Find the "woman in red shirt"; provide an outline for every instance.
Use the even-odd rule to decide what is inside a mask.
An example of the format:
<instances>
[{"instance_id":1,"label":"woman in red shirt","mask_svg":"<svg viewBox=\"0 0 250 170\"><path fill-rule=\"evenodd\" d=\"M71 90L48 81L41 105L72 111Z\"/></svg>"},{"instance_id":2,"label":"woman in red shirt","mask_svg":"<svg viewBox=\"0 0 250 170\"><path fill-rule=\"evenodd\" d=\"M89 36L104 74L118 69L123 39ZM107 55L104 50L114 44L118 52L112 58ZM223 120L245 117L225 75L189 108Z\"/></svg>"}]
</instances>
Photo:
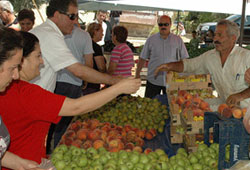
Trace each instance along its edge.
<instances>
[{"instance_id":1,"label":"woman in red shirt","mask_svg":"<svg viewBox=\"0 0 250 170\"><path fill-rule=\"evenodd\" d=\"M86 113L100 107L119 95L123 93L129 94L137 91L140 86L140 80L138 79L130 78L122 80L116 84L102 91L81 97L77 99L73 99L69 98L49 92L34 84L27 83L36 77L40 75L39 67L43 65L43 60L41 56L41 52L38 40L34 35L28 32L21 32L24 38L23 61L21 65L20 76L20 80L16 80L11 83L8 89L4 94L0 96L0 107L3 112L2 117L9 131L12 141L9 151L23 158L35 161L40 164L41 158L46 157L45 141L48 130L51 123L56 123L60 120L61 116L72 116Z\"/></svg>"},{"instance_id":2,"label":"woman in red shirt","mask_svg":"<svg viewBox=\"0 0 250 170\"><path fill-rule=\"evenodd\" d=\"M21 63L22 57L22 53L23 43L21 34L17 32L12 29L2 27L0 30L0 97L4 94L11 82L19 78L19 74L18 69ZM31 170L40 170L39 168L35 168L38 164L36 162L21 158L21 157L10 152L9 150L6 152L8 146L10 142L10 136L8 131L2 119L2 115L4 114L4 110L2 106L0 108L0 170L2 166L12 169L29 169L34 168ZM12 102L11 100L7 102Z\"/></svg>"}]
</instances>

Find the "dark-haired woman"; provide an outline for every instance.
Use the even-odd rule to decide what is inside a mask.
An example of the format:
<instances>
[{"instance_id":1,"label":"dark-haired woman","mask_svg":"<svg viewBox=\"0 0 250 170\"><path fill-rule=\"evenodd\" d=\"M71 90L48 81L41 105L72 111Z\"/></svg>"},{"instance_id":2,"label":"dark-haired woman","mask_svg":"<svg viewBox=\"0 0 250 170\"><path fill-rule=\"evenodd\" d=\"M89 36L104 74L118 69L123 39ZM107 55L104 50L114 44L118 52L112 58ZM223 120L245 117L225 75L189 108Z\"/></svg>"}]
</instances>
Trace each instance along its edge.
<instances>
[{"instance_id":1,"label":"dark-haired woman","mask_svg":"<svg viewBox=\"0 0 250 170\"><path fill-rule=\"evenodd\" d=\"M19 32L14 31L13 29L7 28L0 28L0 96L4 95L6 90L8 90L9 86L13 80L19 79L19 74L18 70L21 63L23 51L23 41L22 37ZM2 166L11 169L19 169L19 170L35 168L38 164L36 162L27 160L20 157L14 154L8 150L6 153L6 151L10 142L10 136L8 131L4 123L3 115L5 114L5 106L0 106L0 170ZM5 101L10 103L14 101L12 101Z\"/></svg>"},{"instance_id":2,"label":"dark-haired woman","mask_svg":"<svg viewBox=\"0 0 250 170\"><path fill-rule=\"evenodd\" d=\"M9 131L12 138L12 142L9 150L23 158L35 161L40 164L41 158L46 157L45 140L51 123L56 123L60 120L61 116L72 116L82 114L96 109L100 107L117 96L122 93L133 93L137 91L140 86L140 79L126 79L102 91L81 97L77 99L71 99L64 96L54 94L41 88L42 87L27 82L40 75L39 67L44 63L41 57L41 52L38 40L34 35L28 32L21 32L24 38L23 60L20 71L20 80L13 81L4 95L0 95L0 107L3 112L2 117Z\"/></svg>"},{"instance_id":3,"label":"dark-haired woman","mask_svg":"<svg viewBox=\"0 0 250 170\"><path fill-rule=\"evenodd\" d=\"M112 41L115 45L115 46L111 53L110 61L107 73L114 76L119 76L128 77L132 75L132 68L134 65L133 53L131 49L126 43L128 33L127 29L123 26L115 26L112 31Z\"/></svg>"}]
</instances>

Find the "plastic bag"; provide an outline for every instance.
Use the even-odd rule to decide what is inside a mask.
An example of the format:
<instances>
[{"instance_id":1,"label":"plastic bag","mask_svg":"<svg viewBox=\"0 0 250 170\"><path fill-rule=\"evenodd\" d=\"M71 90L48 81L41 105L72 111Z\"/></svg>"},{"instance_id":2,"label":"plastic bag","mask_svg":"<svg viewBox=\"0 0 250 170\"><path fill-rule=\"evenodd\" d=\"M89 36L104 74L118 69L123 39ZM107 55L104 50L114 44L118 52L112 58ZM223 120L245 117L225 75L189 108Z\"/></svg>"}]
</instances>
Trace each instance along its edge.
<instances>
[{"instance_id":1,"label":"plastic bag","mask_svg":"<svg viewBox=\"0 0 250 170\"><path fill-rule=\"evenodd\" d=\"M38 166L39 168L49 170L56 170L56 168L55 168L50 160L42 158L41 164Z\"/></svg>"},{"instance_id":2,"label":"plastic bag","mask_svg":"<svg viewBox=\"0 0 250 170\"><path fill-rule=\"evenodd\" d=\"M250 160L240 160L232 166L229 170L249 170L250 168Z\"/></svg>"}]
</instances>

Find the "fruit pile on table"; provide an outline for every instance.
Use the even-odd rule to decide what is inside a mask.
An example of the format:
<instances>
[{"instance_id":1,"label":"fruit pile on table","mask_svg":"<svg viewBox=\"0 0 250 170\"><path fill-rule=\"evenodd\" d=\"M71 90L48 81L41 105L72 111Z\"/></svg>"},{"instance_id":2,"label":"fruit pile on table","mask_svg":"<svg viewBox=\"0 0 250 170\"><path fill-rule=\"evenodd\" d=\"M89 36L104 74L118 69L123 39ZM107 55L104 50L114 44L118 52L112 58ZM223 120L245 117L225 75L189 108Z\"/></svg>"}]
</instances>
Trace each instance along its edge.
<instances>
[{"instance_id":1,"label":"fruit pile on table","mask_svg":"<svg viewBox=\"0 0 250 170\"><path fill-rule=\"evenodd\" d=\"M80 169L97 170L216 170L218 166L219 144L213 144L208 148L200 138L201 134L197 132L197 128L205 128L202 126L196 126L203 123L204 116L204 112L211 111L209 104L202 99L197 95L192 95L186 91L180 90L177 96L171 98L170 105L178 105L178 112L181 116L181 123L176 127L175 132L183 136L184 148L179 148L176 155L169 158L164 149L157 149L145 148L145 143L144 139L153 140L160 133L165 135L166 121L169 118L167 105L163 105L156 99L123 96L125 97L115 99L99 109L85 115L75 117L60 141L60 143L53 152L50 158L57 170L76 170ZM232 109L232 114L239 115L239 110L235 110L228 106L222 105L219 110ZM225 155L226 161L229 161L229 146L227 146ZM194 128L190 130L186 127L190 127L190 123ZM197 137L199 135L199 142L196 141ZM242 114L245 110L240 110Z\"/></svg>"},{"instance_id":2,"label":"fruit pile on table","mask_svg":"<svg viewBox=\"0 0 250 170\"><path fill-rule=\"evenodd\" d=\"M66 145L61 145L56 148L51 156L51 160L57 169L58 170L72 170L70 169L79 170L143 170L216 170L218 163L218 153L219 149L218 144L213 144L209 147L203 144L199 145L199 146L197 151L189 154L182 148L178 149L177 154L169 159L163 150L158 149L153 152L144 153L140 153L135 151L129 152L122 150L118 152L109 152L102 147L98 149L90 148L86 149L82 148L78 148L74 146L67 147Z\"/></svg>"},{"instance_id":3,"label":"fruit pile on table","mask_svg":"<svg viewBox=\"0 0 250 170\"><path fill-rule=\"evenodd\" d=\"M168 164L168 157L163 150L159 149L153 152L146 153L139 153L135 151L131 152L127 152L123 150L116 152L109 152L102 148L97 149L91 148L88 149L78 148L74 146L67 147L66 145L59 145L54 151L51 157L51 161L55 166L57 170L72 170L70 169L79 170L127 170L132 169L141 170L139 169L146 170L152 170L150 169L158 170L156 169L163 170L167 170Z\"/></svg>"},{"instance_id":4,"label":"fruit pile on table","mask_svg":"<svg viewBox=\"0 0 250 170\"><path fill-rule=\"evenodd\" d=\"M96 119L91 119L82 122L78 120L71 124L66 132L62 137L60 144L64 144L68 146L72 145L81 148L87 149L91 147L95 147L93 148L98 149L103 146L107 151L113 152L117 152L121 150L143 152L142 146L144 145L144 137L152 139L156 135L156 131L152 129L150 130L142 130L135 128L133 128L129 125L125 125L124 127L115 125L116 124L110 124L109 122L101 123ZM144 150L146 153L150 148Z\"/></svg>"},{"instance_id":5,"label":"fruit pile on table","mask_svg":"<svg viewBox=\"0 0 250 170\"><path fill-rule=\"evenodd\" d=\"M154 129L161 133L163 132L165 124L165 120L169 118L168 111L166 105L163 105L156 99L145 98L129 96L123 96L125 97L115 99L110 102L97 110L84 115L78 116L75 120L97 119L101 122L109 122L115 124L119 126L129 125L133 127L133 128L137 128L143 130L147 130Z\"/></svg>"}]
</instances>

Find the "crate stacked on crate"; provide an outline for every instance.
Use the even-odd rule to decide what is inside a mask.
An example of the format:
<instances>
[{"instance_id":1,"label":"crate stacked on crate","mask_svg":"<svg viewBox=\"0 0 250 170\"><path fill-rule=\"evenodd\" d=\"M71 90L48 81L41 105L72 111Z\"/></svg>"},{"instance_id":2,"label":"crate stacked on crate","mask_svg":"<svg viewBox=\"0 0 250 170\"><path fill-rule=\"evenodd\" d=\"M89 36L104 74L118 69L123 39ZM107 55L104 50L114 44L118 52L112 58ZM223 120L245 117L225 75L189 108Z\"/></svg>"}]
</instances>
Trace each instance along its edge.
<instances>
[{"instance_id":1,"label":"crate stacked on crate","mask_svg":"<svg viewBox=\"0 0 250 170\"><path fill-rule=\"evenodd\" d=\"M169 113L171 119L170 136L171 142L172 144L183 143L183 139L184 129L182 125L181 124L180 114L181 110L181 106L177 103L174 101L176 101L176 97L168 94L169 108L170 112Z\"/></svg>"},{"instance_id":2,"label":"crate stacked on crate","mask_svg":"<svg viewBox=\"0 0 250 170\"><path fill-rule=\"evenodd\" d=\"M209 87L211 82L210 76L209 74L199 75L195 75L184 73L168 72L168 74L166 76L167 91L180 90L186 90L201 89L205 89Z\"/></svg>"},{"instance_id":3,"label":"crate stacked on crate","mask_svg":"<svg viewBox=\"0 0 250 170\"><path fill-rule=\"evenodd\" d=\"M209 104L198 96L196 93L196 95L192 95L186 91L184 90L179 90L177 96L169 95L170 107L170 113L172 121L171 132L171 139L172 143L177 143L175 139L181 139L184 144L185 147L186 145L186 149L190 151L194 151L198 144L202 143L203 139L199 137L204 135L204 112L211 111ZM182 133L175 133L175 129L179 126L182 126L183 130L184 129ZM181 134L185 134L182 138L178 138L176 137ZM198 136L199 138L196 137Z\"/></svg>"},{"instance_id":4,"label":"crate stacked on crate","mask_svg":"<svg viewBox=\"0 0 250 170\"><path fill-rule=\"evenodd\" d=\"M189 100L189 96L184 96L184 94L181 94L183 91L195 96L197 95L201 97L202 98L214 98L212 89L209 85L211 81L210 79L210 75L194 75L177 73L173 72L169 72L166 77L167 83L166 81L167 87L168 100L171 101L180 100L176 102L169 102L170 113L171 119L171 129L175 129L170 131L171 139L172 143L183 143L183 138L179 136L183 135L177 132L176 134L175 128L176 129L186 128L187 126L183 127L183 123L182 123L180 114L182 111L182 106L181 101L183 99L175 99L179 97L178 96L182 95L184 98L183 100ZM196 122L195 122L194 124L200 124ZM196 115L195 119L197 119L198 120ZM180 140L175 140L178 139Z\"/></svg>"}]
</instances>

